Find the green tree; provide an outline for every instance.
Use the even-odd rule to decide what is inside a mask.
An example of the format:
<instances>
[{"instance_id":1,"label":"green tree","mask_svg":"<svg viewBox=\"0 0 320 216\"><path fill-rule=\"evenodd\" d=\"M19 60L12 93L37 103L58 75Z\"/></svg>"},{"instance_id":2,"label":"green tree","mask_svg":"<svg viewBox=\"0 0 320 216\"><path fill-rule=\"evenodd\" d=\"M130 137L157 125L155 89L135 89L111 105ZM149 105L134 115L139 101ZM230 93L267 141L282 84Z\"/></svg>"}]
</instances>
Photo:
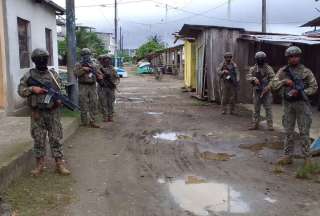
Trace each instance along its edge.
<instances>
[{"instance_id":1,"label":"green tree","mask_svg":"<svg viewBox=\"0 0 320 216\"><path fill-rule=\"evenodd\" d=\"M80 55L80 52L82 48L90 48L92 51L95 57L102 54L108 53L108 50L105 49L102 41L97 35L95 32L89 32L84 29L81 29L76 31L76 35L77 45L76 43L77 49L77 54L79 59ZM58 41L58 50L59 56L61 56L63 64L67 63L66 62L67 54L67 42L66 37L63 41Z\"/></svg>"},{"instance_id":2,"label":"green tree","mask_svg":"<svg viewBox=\"0 0 320 216\"><path fill-rule=\"evenodd\" d=\"M78 57L82 48L87 48L91 49L94 55L97 56L108 52L109 51L105 50L104 45L102 41L97 35L95 32L88 32L88 31L84 29L79 29L81 30L76 31L77 45L77 49Z\"/></svg>"},{"instance_id":3,"label":"green tree","mask_svg":"<svg viewBox=\"0 0 320 216\"><path fill-rule=\"evenodd\" d=\"M137 55L136 53L138 59L142 59L143 58L147 55L154 52L158 51L165 48L165 44L164 43L158 35L156 35L148 38L148 41L140 46L137 51Z\"/></svg>"}]
</instances>

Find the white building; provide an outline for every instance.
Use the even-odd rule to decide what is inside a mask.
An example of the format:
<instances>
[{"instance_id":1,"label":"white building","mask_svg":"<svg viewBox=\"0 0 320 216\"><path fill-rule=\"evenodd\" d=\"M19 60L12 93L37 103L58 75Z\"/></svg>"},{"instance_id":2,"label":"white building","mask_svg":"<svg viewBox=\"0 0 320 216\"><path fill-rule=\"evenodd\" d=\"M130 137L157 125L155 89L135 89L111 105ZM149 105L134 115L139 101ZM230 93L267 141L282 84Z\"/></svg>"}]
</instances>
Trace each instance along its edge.
<instances>
[{"instance_id":1,"label":"white building","mask_svg":"<svg viewBox=\"0 0 320 216\"><path fill-rule=\"evenodd\" d=\"M115 40L112 33L106 33L100 32L96 32L96 33L101 40L103 41L105 49L109 51L109 55L110 54L114 55L115 51Z\"/></svg>"},{"instance_id":2,"label":"white building","mask_svg":"<svg viewBox=\"0 0 320 216\"><path fill-rule=\"evenodd\" d=\"M20 79L26 71L28 71L33 65L30 58L32 50L36 48L43 48L48 50L50 54L50 66L58 69L58 53L57 40L56 19L56 15L64 13L64 9L53 2L48 0L2 0L0 4L0 49L1 53L0 68L0 107L4 109L7 114L12 114L22 108L24 100L17 95L17 86Z\"/></svg>"}]
</instances>

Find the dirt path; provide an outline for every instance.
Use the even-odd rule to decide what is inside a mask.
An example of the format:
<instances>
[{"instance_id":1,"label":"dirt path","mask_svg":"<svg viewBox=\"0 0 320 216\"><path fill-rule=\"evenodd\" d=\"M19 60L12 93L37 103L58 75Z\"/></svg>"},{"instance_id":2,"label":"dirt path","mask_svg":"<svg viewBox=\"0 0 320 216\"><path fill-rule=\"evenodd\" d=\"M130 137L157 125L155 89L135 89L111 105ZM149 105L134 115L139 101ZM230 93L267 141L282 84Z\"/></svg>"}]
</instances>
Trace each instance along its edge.
<instances>
[{"instance_id":1,"label":"dirt path","mask_svg":"<svg viewBox=\"0 0 320 216\"><path fill-rule=\"evenodd\" d=\"M248 113L243 111L240 116L221 116L219 106L212 104L201 103L181 91L181 81L167 77L161 82L154 81L151 76L122 79L121 92L118 96L115 123L111 124L103 124L103 129L93 129L81 128L68 143L67 157L75 180L74 190L78 197L77 201L65 208L65 215L80 216L164 216L218 215L291 216L314 216L319 214L320 185L313 182L295 179L294 172L298 164L286 170L283 174L277 175L272 172L273 167L272 162L280 155L279 146L280 134L276 132L248 132L246 128L250 120ZM228 153L225 155L217 155L213 153ZM258 143L257 147L247 146Z\"/></svg>"}]
</instances>

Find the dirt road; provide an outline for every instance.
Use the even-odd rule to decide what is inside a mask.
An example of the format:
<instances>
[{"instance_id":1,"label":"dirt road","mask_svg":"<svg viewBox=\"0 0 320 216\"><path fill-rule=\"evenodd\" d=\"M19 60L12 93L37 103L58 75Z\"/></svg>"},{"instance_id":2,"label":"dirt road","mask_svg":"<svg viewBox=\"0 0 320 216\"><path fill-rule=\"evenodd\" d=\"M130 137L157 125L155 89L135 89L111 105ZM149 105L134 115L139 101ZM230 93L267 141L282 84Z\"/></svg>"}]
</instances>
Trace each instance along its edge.
<instances>
[{"instance_id":1,"label":"dirt road","mask_svg":"<svg viewBox=\"0 0 320 216\"><path fill-rule=\"evenodd\" d=\"M241 111L239 116L222 116L218 105L204 103L191 98L189 94L181 92L182 82L168 77L159 83L149 76L133 77L121 80L121 91L117 99L115 123L104 123L102 129L93 129L81 128L66 144L68 164L72 170L75 181L73 188L77 198L75 202L63 209L64 215L81 216L159 216L227 215L234 216L240 215L265 216L319 216L320 185L310 180L297 180L294 173L300 162L278 174L273 173L273 162L280 154L281 133L268 131L250 132L246 130L250 120L249 113Z\"/></svg>"}]
</instances>

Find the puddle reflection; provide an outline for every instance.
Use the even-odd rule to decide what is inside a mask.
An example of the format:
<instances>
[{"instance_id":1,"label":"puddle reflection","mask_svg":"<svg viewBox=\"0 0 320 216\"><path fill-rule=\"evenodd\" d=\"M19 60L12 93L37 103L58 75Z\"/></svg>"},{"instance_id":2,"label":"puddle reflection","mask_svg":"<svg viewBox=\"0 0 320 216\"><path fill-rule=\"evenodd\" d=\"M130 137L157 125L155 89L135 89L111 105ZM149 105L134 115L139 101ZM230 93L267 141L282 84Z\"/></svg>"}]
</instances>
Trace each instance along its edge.
<instances>
[{"instance_id":1,"label":"puddle reflection","mask_svg":"<svg viewBox=\"0 0 320 216\"><path fill-rule=\"evenodd\" d=\"M145 112L145 114L152 115L156 115L154 116L160 115L164 114L162 113L164 112Z\"/></svg>"},{"instance_id":2,"label":"puddle reflection","mask_svg":"<svg viewBox=\"0 0 320 216\"><path fill-rule=\"evenodd\" d=\"M158 133L153 136L153 138L158 139L170 141L176 141L178 138L178 134L175 132L165 132L161 133Z\"/></svg>"},{"instance_id":3,"label":"puddle reflection","mask_svg":"<svg viewBox=\"0 0 320 216\"><path fill-rule=\"evenodd\" d=\"M184 180L176 180L169 183L169 190L174 199L180 207L197 215L203 216L207 215L211 212L219 212L239 214L244 213L248 213L250 210L249 205L241 199L241 193L236 191L228 185L219 183L211 182L207 182L201 178L195 177L191 178L193 180L192 182L189 177L186 181ZM199 180L194 181L195 178Z\"/></svg>"}]
</instances>

